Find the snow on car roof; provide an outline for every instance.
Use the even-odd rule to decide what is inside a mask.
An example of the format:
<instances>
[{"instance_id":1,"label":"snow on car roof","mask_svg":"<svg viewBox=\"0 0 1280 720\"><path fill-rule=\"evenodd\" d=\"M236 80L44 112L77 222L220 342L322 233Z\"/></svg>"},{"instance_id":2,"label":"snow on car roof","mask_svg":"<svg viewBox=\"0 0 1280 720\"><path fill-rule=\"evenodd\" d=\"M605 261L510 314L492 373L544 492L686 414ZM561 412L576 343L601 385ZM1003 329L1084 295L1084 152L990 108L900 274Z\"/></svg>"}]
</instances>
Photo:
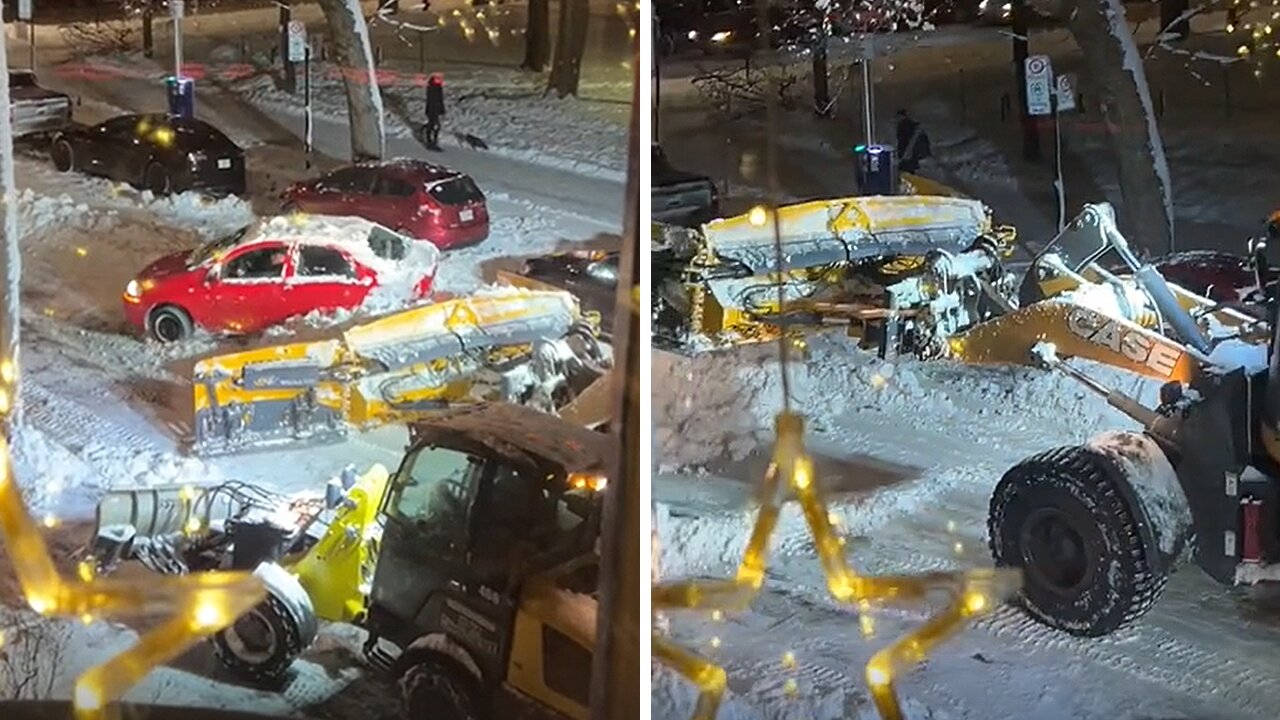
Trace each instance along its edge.
<instances>
[{"instance_id":1,"label":"snow on car roof","mask_svg":"<svg viewBox=\"0 0 1280 720\"><path fill-rule=\"evenodd\" d=\"M461 172L442 165L435 164L428 161L410 158L393 158L395 159L367 161L358 163L354 167L373 169L387 169L407 174L421 175L426 176L422 179L429 181L449 179L462 176Z\"/></svg>"},{"instance_id":2,"label":"snow on car roof","mask_svg":"<svg viewBox=\"0 0 1280 720\"><path fill-rule=\"evenodd\" d=\"M264 217L251 226L237 246L265 240L278 240L300 244L336 247L348 252L356 261L380 273L388 273L407 266L426 270L438 265L439 252L433 244L414 240L367 219L353 216L336 216L296 213L285 216ZM397 239L404 245L404 251L400 257L388 257L376 251L370 240L375 230Z\"/></svg>"}]
</instances>

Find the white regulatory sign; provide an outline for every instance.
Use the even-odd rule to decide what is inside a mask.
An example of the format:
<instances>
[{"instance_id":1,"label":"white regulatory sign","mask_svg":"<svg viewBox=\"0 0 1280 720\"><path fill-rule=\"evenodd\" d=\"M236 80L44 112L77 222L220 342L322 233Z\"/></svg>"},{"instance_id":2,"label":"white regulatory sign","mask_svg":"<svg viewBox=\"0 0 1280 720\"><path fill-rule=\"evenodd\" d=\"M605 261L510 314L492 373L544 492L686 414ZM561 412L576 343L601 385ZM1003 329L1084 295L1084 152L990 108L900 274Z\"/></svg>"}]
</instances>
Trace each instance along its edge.
<instances>
[{"instance_id":1,"label":"white regulatory sign","mask_svg":"<svg viewBox=\"0 0 1280 720\"><path fill-rule=\"evenodd\" d=\"M18 0L18 20L25 22L30 22L33 17L33 0Z\"/></svg>"},{"instance_id":2,"label":"white regulatory sign","mask_svg":"<svg viewBox=\"0 0 1280 720\"><path fill-rule=\"evenodd\" d=\"M1026 74L1027 108L1029 114L1033 116L1048 115L1052 113L1051 95L1052 89L1052 70L1048 56L1036 55L1027 57L1025 62Z\"/></svg>"},{"instance_id":3,"label":"white regulatory sign","mask_svg":"<svg viewBox=\"0 0 1280 720\"><path fill-rule=\"evenodd\" d=\"M184 4L183 0L170 0L169 4L171 17L177 19L182 19L184 16Z\"/></svg>"},{"instance_id":4,"label":"white regulatory sign","mask_svg":"<svg viewBox=\"0 0 1280 720\"><path fill-rule=\"evenodd\" d=\"M307 35L306 27L303 22L294 20L289 22L287 30L288 41L287 52L289 62L303 62L305 58Z\"/></svg>"},{"instance_id":5,"label":"white regulatory sign","mask_svg":"<svg viewBox=\"0 0 1280 720\"><path fill-rule=\"evenodd\" d=\"M1075 88L1076 85L1074 76L1070 74L1064 74L1057 77L1056 87L1057 99L1057 106L1059 111L1072 111L1076 109Z\"/></svg>"}]
</instances>

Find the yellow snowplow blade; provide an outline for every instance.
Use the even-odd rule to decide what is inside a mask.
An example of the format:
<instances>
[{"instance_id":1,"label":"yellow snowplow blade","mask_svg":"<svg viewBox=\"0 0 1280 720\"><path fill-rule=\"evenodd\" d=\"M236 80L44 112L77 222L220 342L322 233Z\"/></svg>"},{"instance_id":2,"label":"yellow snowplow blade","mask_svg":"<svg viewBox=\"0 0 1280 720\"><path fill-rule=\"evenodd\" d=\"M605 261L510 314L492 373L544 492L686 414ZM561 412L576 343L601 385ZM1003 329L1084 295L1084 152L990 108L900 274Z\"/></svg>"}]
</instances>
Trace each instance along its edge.
<instances>
[{"instance_id":1,"label":"yellow snowplow blade","mask_svg":"<svg viewBox=\"0 0 1280 720\"><path fill-rule=\"evenodd\" d=\"M194 372L195 450L204 454L307 441L325 442L340 439L349 431L402 420L414 413L492 398L496 390L476 381L480 371L525 359L535 341L561 339L584 320L576 300L569 293L507 288L494 288L477 295L414 308L353 327L337 339L287 344L208 358L196 364Z\"/></svg>"}]
</instances>

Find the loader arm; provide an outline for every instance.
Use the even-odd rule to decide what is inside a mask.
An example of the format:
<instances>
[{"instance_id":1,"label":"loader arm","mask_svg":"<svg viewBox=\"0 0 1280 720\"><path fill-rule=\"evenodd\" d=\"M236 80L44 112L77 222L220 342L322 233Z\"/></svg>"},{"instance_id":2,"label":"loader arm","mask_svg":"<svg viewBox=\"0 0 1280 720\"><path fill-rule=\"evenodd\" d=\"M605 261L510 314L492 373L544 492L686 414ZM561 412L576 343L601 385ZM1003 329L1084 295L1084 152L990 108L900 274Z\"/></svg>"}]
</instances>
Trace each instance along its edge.
<instances>
[{"instance_id":1,"label":"loader arm","mask_svg":"<svg viewBox=\"0 0 1280 720\"><path fill-rule=\"evenodd\" d=\"M346 330L340 338L275 346L208 358L197 363L194 373L195 450L204 455L303 442L329 442L343 439L349 432L410 420L418 413L485 400L521 403L555 385L562 368L593 368L593 363L578 362L583 351L570 340L577 338L589 349L596 333L569 293L506 287L403 311Z\"/></svg>"}]
</instances>

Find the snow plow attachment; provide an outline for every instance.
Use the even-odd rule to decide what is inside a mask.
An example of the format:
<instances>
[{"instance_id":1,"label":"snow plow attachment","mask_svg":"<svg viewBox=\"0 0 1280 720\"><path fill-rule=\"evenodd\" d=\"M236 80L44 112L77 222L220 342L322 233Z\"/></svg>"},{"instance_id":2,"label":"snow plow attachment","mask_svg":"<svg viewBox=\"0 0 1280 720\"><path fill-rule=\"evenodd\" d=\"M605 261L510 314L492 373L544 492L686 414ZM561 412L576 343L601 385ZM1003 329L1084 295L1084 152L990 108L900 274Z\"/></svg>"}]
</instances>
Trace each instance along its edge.
<instances>
[{"instance_id":1,"label":"snow plow attachment","mask_svg":"<svg viewBox=\"0 0 1280 720\"><path fill-rule=\"evenodd\" d=\"M286 444L334 442L343 439L350 431L410 420L416 414L479 401L515 402L552 410L605 375L607 362L596 339L597 329L582 313L575 299L566 292L533 291L519 288L492 288L476 295L410 309L348 329L340 338L267 347L204 359L194 368L195 452L205 455L248 450Z\"/></svg>"},{"instance_id":2,"label":"snow plow attachment","mask_svg":"<svg viewBox=\"0 0 1280 720\"><path fill-rule=\"evenodd\" d=\"M887 315L907 316L926 309L934 313L941 332L951 332L986 318L980 306L985 287L1002 283L1001 261L1010 253L1016 232L1011 228L993 226L987 208L979 201L964 198L916 195L836 198L780 207L777 211L777 228L785 267L778 267L774 220L760 207L744 215L712 221L697 230L666 229L654 256L656 334L664 340L676 335L676 344L699 336L721 346L774 338L783 327L840 323L871 341L884 336ZM778 284L785 285L785 307L778 307ZM920 336L918 343L936 347L935 337ZM949 286L944 302L930 305Z\"/></svg>"}]
</instances>

